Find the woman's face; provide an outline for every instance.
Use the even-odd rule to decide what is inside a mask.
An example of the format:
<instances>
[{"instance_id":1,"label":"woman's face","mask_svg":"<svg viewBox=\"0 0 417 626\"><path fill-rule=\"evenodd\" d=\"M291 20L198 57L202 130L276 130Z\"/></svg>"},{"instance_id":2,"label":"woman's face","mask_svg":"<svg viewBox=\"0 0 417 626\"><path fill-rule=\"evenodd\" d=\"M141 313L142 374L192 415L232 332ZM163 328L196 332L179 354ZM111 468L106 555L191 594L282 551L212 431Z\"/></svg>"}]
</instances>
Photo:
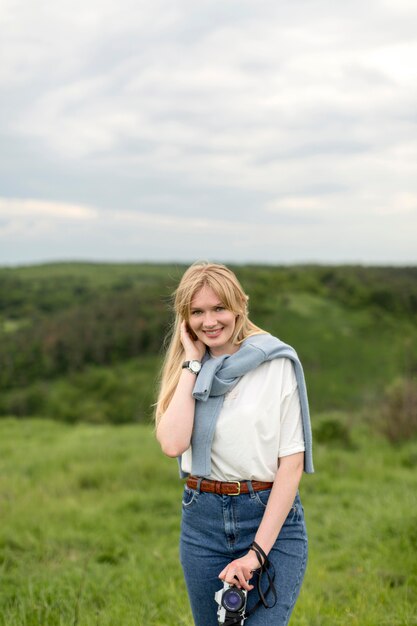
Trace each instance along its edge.
<instances>
[{"instance_id":1,"label":"woman's face","mask_svg":"<svg viewBox=\"0 0 417 626\"><path fill-rule=\"evenodd\" d=\"M206 344L213 356L219 356L225 354L232 354L238 350L239 346L233 345L231 340L235 329L236 319L236 314L225 308L216 293L209 286L204 286L201 290L197 292L191 302L191 307L189 325L199 340Z\"/></svg>"}]
</instances>

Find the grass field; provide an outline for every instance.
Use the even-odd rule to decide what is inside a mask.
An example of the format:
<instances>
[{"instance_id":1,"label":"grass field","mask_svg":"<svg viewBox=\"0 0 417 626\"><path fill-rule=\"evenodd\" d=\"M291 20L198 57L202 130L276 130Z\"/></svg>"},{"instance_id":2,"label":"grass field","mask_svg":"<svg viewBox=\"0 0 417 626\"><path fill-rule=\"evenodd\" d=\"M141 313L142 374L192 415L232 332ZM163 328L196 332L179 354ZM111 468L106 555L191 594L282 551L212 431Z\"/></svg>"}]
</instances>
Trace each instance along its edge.
<instances>
[{"instance_id":1,"label":"grass field","mask_svg":"<svg viewBox=\"0 0 417 626\"><path fill-rule=\"evenodd\" d=\"M192 622L178 558L178 540L182 483L178 478L176 461L164 457L156 444L151 428L145 425L69 425L48 420L7 418L0 420L0 626L190 626ZM304 476L300 488L308 527L310 544L309 563L303 588L290 625L295 626L409 626L417 622L417 440L394 448L371 432L358 414L342 416L351 425L350 442L314 445L316 475Z\"/></svg>"}]
</instances>

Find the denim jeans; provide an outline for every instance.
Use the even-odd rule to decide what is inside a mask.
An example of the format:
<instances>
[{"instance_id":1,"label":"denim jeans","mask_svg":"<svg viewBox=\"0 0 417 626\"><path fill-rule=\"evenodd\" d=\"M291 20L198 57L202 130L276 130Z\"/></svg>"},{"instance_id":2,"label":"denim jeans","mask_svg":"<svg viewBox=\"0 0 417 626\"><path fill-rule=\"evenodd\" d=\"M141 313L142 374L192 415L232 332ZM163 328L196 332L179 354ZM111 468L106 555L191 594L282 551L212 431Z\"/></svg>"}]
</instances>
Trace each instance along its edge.
<instances>
[{"instance_id":1,"label":"denim jeans","mask_svg":"<svg viewBox=\"0 0 417 626\"><path fill-rule=\"evenodd\" d=\"M246 554L254 538L263 516L268 499L271 490L254 492L249 482L250 493L236 496L219 495L190 489L185 485L183 495L180 546L180 557L194 619L195 626L218 626L217 615L217 604L214 599L214 593L224 585L217 576L229 562ZM286 626L298 596L306 569L308 546L303 508L297 491L293 505L268 556L275 570L275 586L278 598L275 607L268 609L261 605L245 622L245 626ZM247 593L247 610L251 608L259 599L255 574L251 581L255 588ZM262 576L263 591L266 584L266 575ZM267 596L268 603L272 603L272 593Z\"/></svg>"}]
</instances>

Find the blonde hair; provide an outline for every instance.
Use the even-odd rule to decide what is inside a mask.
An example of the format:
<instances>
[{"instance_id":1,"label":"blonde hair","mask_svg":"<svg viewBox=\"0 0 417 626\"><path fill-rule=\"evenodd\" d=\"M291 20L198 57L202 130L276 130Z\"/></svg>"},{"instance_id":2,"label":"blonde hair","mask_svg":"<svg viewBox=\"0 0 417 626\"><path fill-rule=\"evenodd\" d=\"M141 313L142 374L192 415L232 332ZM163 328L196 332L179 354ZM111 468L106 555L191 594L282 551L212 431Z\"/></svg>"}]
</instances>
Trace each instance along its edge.
<instances>
[{"instance_id":1,"label":"blonde hair","mask_svg":"<svg viewBox=\"0 0 417 626\"><path fill-rule=\"evenodd\" d=\"M168 407L178 383L185 354L180 337L180 326L183 319L189 321L192 301L196 293L206 286L212 289L219 298L223 305L237 315L235 330L231 340L234 345L238 345L249 336L266 332L251 322L248 316L248 302L249 298L245 293L236 276L226 265L206 262L196 262L187 269L173 294L173 308L176 316L166 340L169 343L161 370L158 399L156 404L155 417L156 425Z\"/></svg>"}]
</instances>

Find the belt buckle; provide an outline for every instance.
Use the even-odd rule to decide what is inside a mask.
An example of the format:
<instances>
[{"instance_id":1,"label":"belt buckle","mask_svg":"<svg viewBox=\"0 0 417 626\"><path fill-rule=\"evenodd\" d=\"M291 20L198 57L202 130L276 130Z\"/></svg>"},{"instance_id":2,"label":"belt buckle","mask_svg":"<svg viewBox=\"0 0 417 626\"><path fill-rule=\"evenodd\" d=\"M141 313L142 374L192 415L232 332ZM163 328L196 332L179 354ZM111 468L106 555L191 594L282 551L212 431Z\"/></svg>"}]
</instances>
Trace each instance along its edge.
<instances>
[{"instance_id":1,"label":"belt buckle","mask_svg":"<svg viewBox=\"0 0 417 626\"><path fill-rule=\"evenodd\" d=\"M233 496L237 496L240 495L241 489L241 485L240 481L227 481L230 483L236 484L238 489L236 493L228 493L227 495Z\"/></svg>"}]
</instances>

